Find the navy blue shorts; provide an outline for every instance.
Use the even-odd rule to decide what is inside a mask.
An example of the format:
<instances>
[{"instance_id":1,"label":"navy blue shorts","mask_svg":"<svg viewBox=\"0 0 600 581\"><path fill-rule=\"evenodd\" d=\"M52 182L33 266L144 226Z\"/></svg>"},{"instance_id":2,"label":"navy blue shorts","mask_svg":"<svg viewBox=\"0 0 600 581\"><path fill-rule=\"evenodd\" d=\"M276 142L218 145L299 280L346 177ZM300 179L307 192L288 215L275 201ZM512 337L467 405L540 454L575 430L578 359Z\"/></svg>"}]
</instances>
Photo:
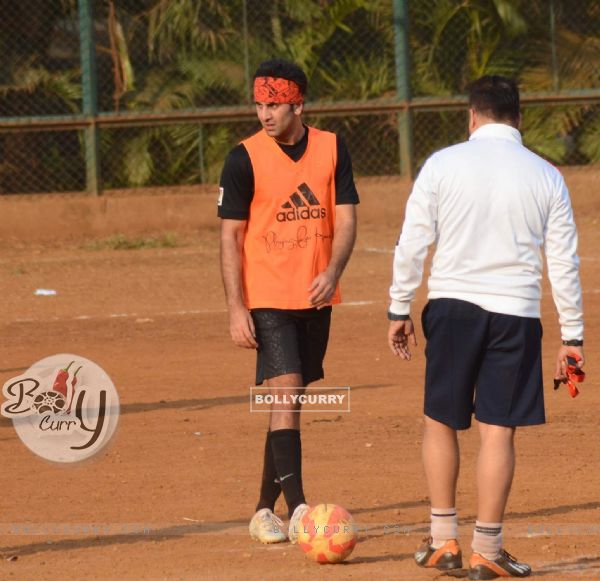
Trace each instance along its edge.
<instances>
[{"instance_id":1,"label":"navy blue shorts","mask_svg":"<svg viewBox=\"0 0 600 581\"><path fill-rule=\"evenodd\" d=\"M252 309L251 314L254 322L258 347L256 373L256 385L261 385L264 380L286 374L297 373L302 375L303 386L324 377L323 364L328 342L332 307L326 307L318 310L314 308L295 310L287 310L267 308Z\"/></svg>"},{"instance_id":2,"label":"navy blue shorts","mask_svg":"<svg viewBox=\"0 0 600 581\"><path fill-rule=\"evenodd\" d=\"M540 320L490 312L466 301L442 298L429 301L422 314L422 327L427 342L424 414L457 430L470 428L472 413L480 421L488 424L512 427L545 423L541 357L542 326Z\"/></svg>"}]
</instances>

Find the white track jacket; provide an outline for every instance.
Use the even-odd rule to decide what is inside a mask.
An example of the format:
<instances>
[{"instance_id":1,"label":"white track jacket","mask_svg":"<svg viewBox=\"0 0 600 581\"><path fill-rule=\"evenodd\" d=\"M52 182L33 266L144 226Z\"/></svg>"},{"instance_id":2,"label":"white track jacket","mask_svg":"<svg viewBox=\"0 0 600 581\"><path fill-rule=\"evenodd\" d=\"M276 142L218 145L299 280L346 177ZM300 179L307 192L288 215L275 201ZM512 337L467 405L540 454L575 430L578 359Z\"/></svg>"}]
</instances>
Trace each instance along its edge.
<instances>
[{"instance_id":1,"label":"white track jacket","mask_svg":"<svg viewBox=\"0 0 600 581\"><path fill-rule=\"evenodd\" d=\"M410 314L410 304L421 281L427 250L432 243L436 244L428 285L428 299L455 298L473 303L488 311L524 317L540 318L541 281L543 266L541 251L545 252L554 301L558 311L563 339L583 339L583 317L576 230L568 191L562 176L556 168L523 146L519 131L505 123L484 124L472 134L469 141L443 149L430 157L419 174L407 203L405 221L395 250L390 313Z\"/></svg>"}]
</instances>

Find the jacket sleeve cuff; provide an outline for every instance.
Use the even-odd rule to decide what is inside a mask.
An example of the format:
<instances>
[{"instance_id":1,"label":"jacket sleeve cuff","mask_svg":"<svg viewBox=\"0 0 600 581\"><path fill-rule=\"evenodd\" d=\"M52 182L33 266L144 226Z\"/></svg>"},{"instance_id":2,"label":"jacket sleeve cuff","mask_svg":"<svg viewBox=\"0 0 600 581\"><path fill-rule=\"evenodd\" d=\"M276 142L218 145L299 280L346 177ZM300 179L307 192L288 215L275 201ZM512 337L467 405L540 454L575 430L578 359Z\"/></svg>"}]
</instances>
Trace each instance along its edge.
<instances>
[{"instance_id":1,"label":"jacket sleeve cuff","mask_svg":"<svg viewBox=\"0 0 600 581\"><path fill-rule=\"evenodd\" d=\"M583 340L583 336L584 330L583 324L572 326L561 326L561 337L563 341L573 340L574 339L578 339Z\"/></svg>"},{"instance_id":2,"label":"jacket sleeve cuff","mask_svg":"<svg viewBox=\"0 0 600 581\"><path fill-rule=\"evenodd\" d=\"M392 300L389 306L388 312L394 315L410 315L410 302L402 302L392 299Z\"/></svg>"}]
</instances>

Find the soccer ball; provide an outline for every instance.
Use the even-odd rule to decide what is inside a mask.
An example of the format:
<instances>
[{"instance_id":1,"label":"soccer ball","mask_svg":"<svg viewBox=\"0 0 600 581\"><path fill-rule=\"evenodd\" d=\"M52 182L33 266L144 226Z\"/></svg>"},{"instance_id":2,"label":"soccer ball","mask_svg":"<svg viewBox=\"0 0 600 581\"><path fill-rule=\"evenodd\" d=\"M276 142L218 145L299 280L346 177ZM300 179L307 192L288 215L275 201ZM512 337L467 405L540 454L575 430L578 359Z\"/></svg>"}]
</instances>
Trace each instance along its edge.
<instances>
[{"instance_id":1,"label":"soccer ball","mask_svg":"<svg viewBox=\"0 0 600 581\"><path fill-rule=\"evenodd\" d=\"M329 563L339 563L348 557L352 552L356 544L356 532L353 518L343 507L332 504L320 504L308 510L301 520L298 535L298 544L308 558L322 564Z\"/></svg>"}]
</instances>

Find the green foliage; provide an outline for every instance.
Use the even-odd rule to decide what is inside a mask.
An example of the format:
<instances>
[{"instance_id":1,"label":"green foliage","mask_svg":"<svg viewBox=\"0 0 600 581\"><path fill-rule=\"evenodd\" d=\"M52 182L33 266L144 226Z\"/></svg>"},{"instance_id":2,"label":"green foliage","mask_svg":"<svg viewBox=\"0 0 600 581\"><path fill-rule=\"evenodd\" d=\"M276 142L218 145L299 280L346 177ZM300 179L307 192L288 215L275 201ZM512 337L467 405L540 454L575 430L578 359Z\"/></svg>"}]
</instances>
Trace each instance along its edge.
<instances>
[{"instance_id":1,"label":"green foliage","mask_svg":"<svg viewBox=\"0 0 600 581\"><path fill-rule=\"evenodd\" d=\"M434 3L413 0L410 5L413 27L411 42L413 61L413 94L418 95L451 95L464 92L470 81L484 74L498 74L515 77L520 81L521 90L531 92L552 92L564 89L600 88L600 13L597 2L583 0L576 5L562 0L438 0ZM525 107L523 124L526 144L555 163L583 163L599 159L593 136L597 128L598 107L549 106ZM417 157L421 162L429 151L436 149L439 133L431 131L425 136L417 130ZM444 127L443 113L438 116L440 127ZM552 14L556 24L554 33L551 26Z\"/></svg>"},{"instance_id":2,"label":"green foliage","mask_svg":"<svg viewBox=\"0 0 600 581\"><path fill-rule=\"evenodd\" d=\"M600 163L600 108L596 106L593 118L587 125L586 130L580 139L580 144L581 150L593 163Z\"/></svg>"},{"instance_id":3,"label":"green foliage","mask_svg":"<svg viewBox=\"0 0 600 581\"><path fill-rule=\"evenodd\" d=\"M230 9L231 2L220 2L216 0L157 0L148 11L140 16L147 22L148 51L151 59L156 59L160 62L170 61L174 56L206 52L214 53L220 48L227 49L229 43L234 40L235 33L233 15Z\"/></svg>"},{"instance_id":4,"label":"green foliage","mask_svg":"<svg viewBox=\"0 0 600 581\"><path fill-rule=\"evenodd\" d=\"M109 1L95 2L100 106L105 110L162 112L166 114L187 109L251 104L252 70L263 60L277 56L296 60L309 75L309 101L394 99L396 95L395 35L392 0L113 0L114 18L109 20ZM600 87L600 8L597 0L409 0L411 87L413 97L463 95L470 81L486 73L518 77L522 90L537 93ZM0 111L1 115L62 114L79 112L82 94L77 45L77 0L39 0L40 10L30 11L16 2L0 21ZM227 122L200 125L195 123L100 131L105 187L144 186L217 181L225 155L234 144L257 127L256 123ZM600 106L547 106L525 107L523 125L526 144L556 163L600 163ZM68 172L75 166L83 167L83 154L73 155L73 139L31 135L0 136L0 191L13 191L17 182L26 183L25 191L38 191L42 182L55 189L82 189L81 179ZM311 118L310 122L345 134L358 175L396 172L398 167L398 125L393 113L355 117ZM466 137L463 113L429 112L414 115L415 152L418 165L433 151Z\"/></svg>"},{"instance_id":5,"label":"green foliage","mask_svg":"<svg viewBox=\"0 0 600 581\"><path fill-rule=\"evenodd\" d=\"M119 234L100 240L96 240L85 243L82 248L92 251L105 250L136 250L154 248L173 248L181 246L175 234L171 233L167 233L159 237L140 237L128 238L123 234Z\"/></svg>"},{"instance_id":6,"label":"green foliage","mask_svg":"<svg viewBox=\"0 0 600 581\"><path fill-rule=\"evenodd\" d=\"M147 30L149 63L147 69L136 72L138 90L127 95L125 104L128 110L170 111L215 105L238 105L244 103L249 90L238 34L240 2L182 1L159 0L147 11L123 20L131 23L130 38L142 26ZM334 47L353 33L348 21L361 10L366 15L369 3L364 0L335 0L325 3L318 0L274 0L256 7L247 31L247 49L250 62L257 64L273 54L294 60L304 67L314 86L310 93L320 98L367 99L393 89L394 80L389 62L369 55L353 62L341 62L335 55ZM229 126L205 125L202 129L204 167L199 166L200 128L192 124L143 129L125 138L117 131L111 131L103 146L120 160L120 169L111 165L109 186L135 186L198 182L202 175L206 181L217 181L225 155L239 137ZM265 35L264 22L268 23L269 33Z\"/></svg>"},{"instance_id":7,"label":"green foliage","mask_svg":"<svg viewBox=\"0 0 600 581\"><path fill-rule=\"evenodd\" d=\"M14 69L12 73L10 82L0 86L0 97L9 97L13 95L18 98L19 94L35 94L39 99L48 98L58 99L70 113L78 112L81 95L81 86L79 82L79 71L69 70L52 72L36 64L34 60L30 59Z\"/></svg>"},{"instance_id":8,"label":"green foliage","mask_svg":"<svg viewBox=\"0 0 600 581\"><path fill-rule=\"evenodd\" d=\"M522 2L502 0L439 0L434 3L422 1L409 3L414 28L411 44L415 74L413 78L414 95L449 95L463 92L468 82L485 74L515 74L523 55L517 50L519 37L527 33L528 26L521 10Z\"/></svg>"},{"instance_id":9,"label":"green foliage","mask_svg":"<svg viewBox=\"0 0 600 581\"><path fill-rule=\"evenodd\" d=\"M388 63L374 57L368 58L360 57L352 61L348 59L341 61L336 59L332 61L329 70L324 69L319 72L319 76L324 80L323 86L329 100L364 100L394 95L395 89L395 79L391 68Z\"/></svg>"}]
</instances>

